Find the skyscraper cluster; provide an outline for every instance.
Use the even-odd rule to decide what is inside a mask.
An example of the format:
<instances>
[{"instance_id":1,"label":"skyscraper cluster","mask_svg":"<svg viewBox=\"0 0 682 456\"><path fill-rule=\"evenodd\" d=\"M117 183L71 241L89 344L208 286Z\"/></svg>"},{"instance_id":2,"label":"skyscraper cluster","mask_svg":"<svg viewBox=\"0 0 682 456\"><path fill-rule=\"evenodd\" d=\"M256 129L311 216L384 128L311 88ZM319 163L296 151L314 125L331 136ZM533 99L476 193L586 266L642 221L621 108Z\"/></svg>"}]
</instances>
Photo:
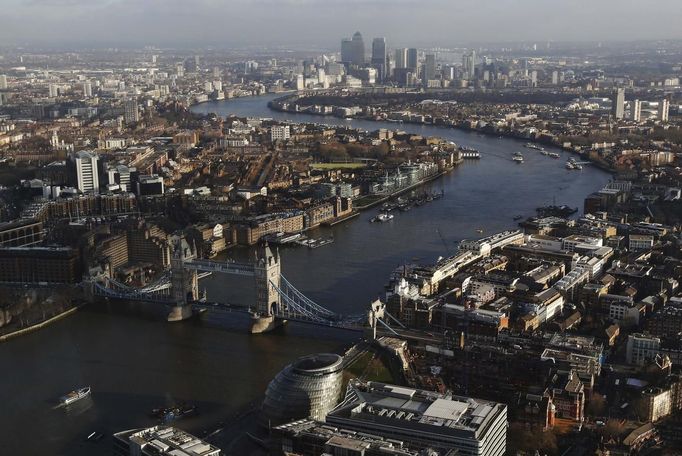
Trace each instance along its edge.
<instances>
[{"instance_id":1,"label":"skyscraper cluster","mask_svg":"<svg viewBox=\"0 0 682 456\"><path fill-rule=\"evenodd\" d=\"M456 69L454 65L443 66L440 70L436 61L437 57L435 53L427 53L420 57L418 48L396 48L389 54L385 37L375 37L371 43L371 54L368 59L365 54L365 45L361 32L357 32L350 38L343 38L341 42L341 61L347 73L369 83L367 76L372 70L376 70L376 81L385 81L391 79L403 85L411 85L419 83L425 87L441 87L444 79L451 80L455 79ZM461 78L469 81L476 78L476 55L475 50L463 55Z\"/></svg>"}]
</instances>

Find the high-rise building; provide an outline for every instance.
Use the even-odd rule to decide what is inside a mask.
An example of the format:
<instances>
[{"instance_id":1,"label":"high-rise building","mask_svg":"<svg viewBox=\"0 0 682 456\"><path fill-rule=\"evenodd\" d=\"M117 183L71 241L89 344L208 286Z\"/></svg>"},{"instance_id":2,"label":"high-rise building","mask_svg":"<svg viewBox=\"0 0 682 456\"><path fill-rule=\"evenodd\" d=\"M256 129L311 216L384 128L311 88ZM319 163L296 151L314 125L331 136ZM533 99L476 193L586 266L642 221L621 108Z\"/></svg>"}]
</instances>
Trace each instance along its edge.
<instances>
[{"instance_id":1,"label":"high-rise building","mask_svg":"<svg viewBox=\"0 0 682 456\"><path fill-rule=\"evenodd\" d=\"M138 105L136 98L132 98L125 101L124 104L124 118L126 124L131 124L139 122L140 118Z\"/></svg>"},{"instance_id":2,"label":"high-rise building","mask_svg":"<svg viewBox=\"0 0 682 456\"><path fill-rule=\"evenodd\" d=\"M557 70L553 70L555 71L552 71L552 85L558 85L559 81L559 73Z\"/></svg>"},{"instance_id":3,"label":"high-rise building","mask_svg":"<svg viewBox=\"0 0 682 456\"><path fill-rule=\"evenodd\" d=\"M426 54L422 74L422 79L424 86L428 86L428 81L436 79L436 69L435 54Z\"/></svg>"},{"instance_id":4,"label":"high-rise building","mask_svg":"<svg viewBox=\"0 0 682 456\"><path fill-rule=\"evenodd\" d=\"M75 156L73 160L75 168L77 187L82 193L92 193L97 194L99 191L98 158L98 157L95 153L87 151L80 151Z\"/></svg>"},{"instance_id":5,"label":"high-rise building","mask_svg":"<svg viewBox=\"0 0 682 456\"><path fill-rule=\"evenodd\" d=\"M395 50L395 68L398 69L402 69L407 68L407 63L408 49L406 48L400 48Z\"/></svg>"},{"instance_id":6,"label":"high-rise building","mask_svg":"<svg viewBox=\"0 0 682 456\"><path fill-rule=\"evenodd\" d=\"M305 87L305 79L303 74L299 74L297 75L296 76L296 90L303 90Z\"/></svg>"},{"instance_id":7,"label":"high-rise building","mask_svg":"<svg viewBox=\"0 0 682 456\"><path fill-rule=\"evenodd\" d=\"M361 66L365 64L365 47L363 37L359 31L353 35L352 39L353 49L353 53L351 63L358 66Z\"/></svg>"},{"instance_id":8,"label":"high-rise building","mask_svg":"<svg viewBox=\"0 0 682 456\"><path fill-rule=\"evenodd\" d=\"M613 96L612 103L612 115L617 119L623 119L624 115L625 90L622 88L618 88Z\"/></svg>"},{"instance_id":9,"label":"high-rise building","mask_svg":"<svg viewBox=\"0 0 682 456\"><path fill-rule=\"evenodd\" d=\"M348 38L344 38L341 42L341 60L344 64L348 65L352 62L353 56L353 44L352 40Z\"/></svg>"},{"instance_id":10,"label":"high-rise building","mask_svg":"<svg viewBox=\"0 0 682 456\"><path fill-rule=\"evenodd\" d=\"M184 64L182 63L177 63L176 66L176 73L178 77L184 77L185 69Z\"/></svg>"},{"instance_id":11,"label":"high-rise building","mask_svg":"<svg viewBox=\"0 0 682 456\"><path fill-rule=\"evenodd\" d=\"M7 79L6 75L2 74L0 76L0 90L4 90L8 88Z\"/></svg>"},{"instance_id":12,"label":"high-rise building","mask_svg":"<svg viewBox=\"0 0 682 456\"><path fill-rule=\"evenodd\" d=\"M82 86L83 94L86 97L92 97L92 86L91 82L87 81L85 82L84 82Z\"/></svg>"},{"instance_id":13,"label":"high-rise building","mask_svg":"<svg viewBox=\"0 0 682 456\"><path fill-rule=\"evenodd\" d=\"M475 79L476 55L475 50L471 50L468 54L464 54L462 64L463 62L463 73L464 79Z\"/></svg>"},{"instance_id":14,"label":"high-rise building","mask_svg":"<svg viewBox=\"0 0 682 456\"><path fill-rule=\"evenodd\" d=\"M341 61L347 66L364 66L365 62L365 48L363 38L359 31L353 35L352 39L344 38L341 43Z\"/></svg>"},{"instance_id":15,"label":"high-rise building","mask_svg":"<svg viewBox=\"0 0 682 456\"><path fill-rule=\"evenodd\" d=\"M417 69L418 65L418 52L416 48L409 48L407 51L407 68L411 68L414 72Z\"/></svg>"},{"instance_id":16,"label":"high-rise building","mask_svg":"<svg viewBox=\"0 0 682 456\"><path fill-rule=\"evenodd\" d=\"M49 84L48 89L48 93L50 98L54 98L58 96L59 94L59 88L57 84Z\"/></svg>"},{"instance_id":17,"label":"high-rise building","mask_svg":"<svg viewBox=\"0 0 682 456\"><path fill-rule=\"evenodd\" d=\"M384 37L374 38L372 44L372 52L371 63L374 68L376 68L379 74L379 79L382 80L386 77L387 62L386 41Z\"/></svg>"},{"instance_id":18,"label":"high-rise building","mask_svg":"<svg viewBox=\"0 0 682 456\"><path fill-rule=\"evenodd\" d=\"M669 100L667 99L663 99L659 102L658 111L658 119L662 122L668 122L669 118Z\"/></svg>"},{"instance_id":19,"label":"high-rise building","mask_svg":"<svg viewBox=\"0 0 682 456\"><path fill-rule=\"evenodd\" d=\"M635 122L639 122L641 118L641 101L637 99L634 99L630 104L630 119Z\"/></svg>"}]
</instances>

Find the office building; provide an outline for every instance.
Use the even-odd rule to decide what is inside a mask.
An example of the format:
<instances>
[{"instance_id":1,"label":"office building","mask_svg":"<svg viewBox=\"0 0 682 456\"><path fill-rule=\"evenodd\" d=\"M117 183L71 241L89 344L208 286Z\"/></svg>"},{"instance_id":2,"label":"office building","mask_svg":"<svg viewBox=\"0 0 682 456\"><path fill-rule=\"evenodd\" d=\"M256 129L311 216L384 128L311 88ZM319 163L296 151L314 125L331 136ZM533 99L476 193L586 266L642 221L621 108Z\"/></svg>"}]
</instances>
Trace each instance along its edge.
<instances>
[{"instance_id":1,"label":"office building","mask_svg":"<svg viewBox=\"0 0 682 456\"><path fill-rule=\"evenodd\" d=\"M349 65L353 58L353 41L349 38L344 38L341 42L341 60L344 64Z\"/></svg>"},{"instance_id":2,"label":"office building","mask_svg":"<svg viewBox=\"0 0 682 456\"><path fill-rule=\"evenodd\" d=\"M338 403L342 395L342 388L343 358L335 354L323 353L302 357L286 367L271 381L267 389L262 406L264 424L276 425L298 419L309 418L317 420L324 420L328 412L332 410Z\"/></svg>"},{"instance_id":3,"label":"office building","mask_svg":"<svg viewBox=\"0 0 682 456\"><path fill-rule=\"evenodd\" d=\"M139 177L137 184L137 194L140 196L144 196L163 195L165 192L163 177L156 175L144 175Z\"/></svg>"},{"instance_id":4,"label":"office building","mask_svg":"<svg viewBox=\"0 0 682 456\"><path fill-rule=\"evenodd\" d=\"M48 94L50 98L54 98L58 96L59 94L59 88L57 84L49 84L48 87Z\"/></svg>"},{"instance_id":5,"label":"office building","mask_svg":"<svg viewBox=\"0 0 682 456\"><path fill-rule=\"evenodd\" d=\"M406 48L400 48L395 50L395 68L398 69L402 69L407 68L407 63L408 49Z\"/></svg>"},{"instance_id":6,"label":"office building","mask_svg":"<svg viewBox=\"0 0 682 456\"><path fill-rule=\"evenodd\" d=\"M422 80L425 87L428 86L428 82L436 78L436 68L435 55L431 54L426 54L422 74Z\"/></svg>"},{"instance_id":7,"label":"office building","mask_svg":"<svg viewBox=\"0 0 682 456\"><path fill-rule=\"evenodd\" d=\"M111 189L117 188L121 191L126 192L132 191L132 175L136 172L135 168L131 168L124 165L118 165L107 168L107 182Z\"/></svg>"},{"instance_id":8,"label":"office building","mask_svg":"<svg viewBox=\"0 0 682 456\"><path fill-rule=\"evenodd\" d=\"M660 351L661 343L661 339L656 336L640 333L629 334L626 347L626 362L629 364L633 364L641 366L648 362L652 362L656 356Z\"/></svg>"},{"instance_id":9,"label":"office building","mask_svg":"<svg viewBox=\"0 0 682 456\"><path fill-rule=\"evenodd\" d=\"M87 81L82 84L82 90L84 97L88 98L92 97L92 86L91 82Z\"/></svg>"},{"instance_id":10,"label":"office building","mask_svg":"<svg viewBox=\"0 0 682 456\"><path fill-rule=\"evenodd\" d=\"M476 456L501 456L506 453L507 409L506 405L489 401L373 382L355 382L348 387L345 399L327 415L326 421L329 425L364 433L368 433L403 442L411 447L428 448L443 453L457 449L459 455Z\"/></svg>"},{"instance_id":11,"label":"office building","mask_svg":"<svg viewBox=\"0 0 682 456\"><path fill-rule=\"evenodd\" d=\"M553 70L555 71L552 71L551 81L552 85L558 85L559 81L559 74L557 70Z\"/></svg>"},{"instance_id":12,"label":"office building","mask_svg":"<svg viewBox=\"0 0 682 456\"><path fill-rule=\"evenodd\" d=\"M270 140L273 142L280 140L284 141L290 139L290 126L286 125L276 125L271 127L270 132Z\"/></svg>"},{"instance_id":13,"label":"office building","mask_svg":"<svg viewBox=\"0 0 682 456\"><path fill-rule=\"evenodd\" d=\"M475 51L473 50L463 56L463 75L464 79L474 79L475 77L476 55Z\"/></svg>"},{"instance_id":14,"label":"office building","mask_svg":"<svg viewBox=\"0 0 682 456\"><path fill-rule=\"evenodd\" d=\"M359 31L352 36L353 51L351 63L358 66L361 66L365 64L365 47L363 37Z\"/></svg>"},{"instance_id":15,"label":"office building","mask_svg":"<svg viewBox=\"0 0 682 456\"><path fill-rule=\"evenodd\" d=\"M83 268L79 250L69 247L0 247L0 282L31 283L45 282L50 284L63 283L77 283L82 280Z\"/></svg>"},{"instance_id":16,"label":"office building","mask_svg":"<svg viewBox=\"0 0 682 456\"><path fill-rule=\"evenodd\" d=\"M630 104L630 120L631 120L635 122L639 122L641 118L641 101L637 99L634 99Z\"/></svg>"},{"instance_id":17,"label":"office building","mask_svg":"<svg viewBox=\"0 0 682 456\"><path fill-rule=\"evenodd\" d=\"M669 118L669 101L668 99L664 99L659 102L658 111L658 119L662 122L668 122Z\"/></svg>"},{"instance_id":18,"label":"office building","mask_svg":"<svg viewBox=\"0 0 682 456\"><path fill-rule=\"evenodd\" d=\"M623 119L624 115L625 89L619 87L613 95L612 104L612 114L615 119Z\"/></svg>"},{"instance_id":19,"label":"office building","mask_svg":"<svg viewBox=\"0 0 682 456\"><path fill-rule=\"evenodd\" d=\"M373 67L377 69L379 81L386 78L387 63L386 40L382 37L379 38L374 38L372 45L372 52L371 63Z\"/></svg>"},{"instance_id":20,"label":"office building","mask_svg":"<svg viewBox=\"0 0 682 456\"><path fill-rule=\"evenodd\" d=\"M407 68L408 68L412 69L414 73L415 72L418 66L418 52L416 48L409 48L407 51Z\"/></svg>"},{"instance_id":21,"label":"office building","mask_svg":"<svg viewBox=\"0 0 682 456\"><path fill-rule=\"evenodd\" d=\"M124 431L114 434L114 454L118 456L220 456L221 450L186 432L176 428L165 426L156 426L149 428Z\"/></svg>"},{"instance_id":22,"label":"office building","mask_svg":"<svg viewBox=\"0 0 682 456\"><path fill-rule=\"evenodd\" d=\"M368 433L357 433L349 430L331 426L322 422L306 419L302 419L272 428L272 442L271 451L273 456L277 455L318 456L322 455L339 456L421 456L427 454L420 448L413 448L398 440L387 439L379 435Z\"/></svg>"},{"instance_id":23,"label":"office building","mask_svg":"<svg viewBox=\"0 0 682 456\"><path fill-rule=\"evenodd\" d=\"M8 88L7 79L6 75L2 74L1 76L0 74L0 90L4 90Z\"/></svg>"},{"instance_id":24,"label":"office building","mask_svg":"<svg viewBox=\"0 0 682 456\"><path fill-rule=\"evenodd\" d=\"M365 63L365 49L363 37L359 31L355 33L351 39L345 38L342 40L341 47L341 61L347 66L363 66Z\"/></svg>"},{"instance_id":25,"label":"office building","mask_svg":"<svg viewBox=\"0 0 682 456\"><path fill-rule=\"evenodd\" d=\"M87 151L80 151L75 156L73 160L76 174L76 182L78 190L84 193L92 193L97 194L99 191L98 158L98 157L95 153Z\"/></svg>"},{"instance_id":26,"label":"office building","mask_svg":"<svg viewBox=\"0 0 682 456\"><path fill-rule=\"evenodd\" d=\"M124 119L126 124L131 124L139 122L140 118L139 110L137 102L138 101L134 98L124 101Z\"/></svg>"}]
</instances>

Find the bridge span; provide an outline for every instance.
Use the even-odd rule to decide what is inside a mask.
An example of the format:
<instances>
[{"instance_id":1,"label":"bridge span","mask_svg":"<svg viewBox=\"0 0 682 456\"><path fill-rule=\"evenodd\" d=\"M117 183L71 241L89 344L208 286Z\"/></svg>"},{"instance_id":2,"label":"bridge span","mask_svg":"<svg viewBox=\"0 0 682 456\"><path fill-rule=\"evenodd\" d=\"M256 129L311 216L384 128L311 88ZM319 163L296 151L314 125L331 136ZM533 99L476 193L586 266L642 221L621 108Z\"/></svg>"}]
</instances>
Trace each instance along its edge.
<instances>
[{"instance_id":1,"label":"bridge span","mask_svg":"<svg viewBox=\"0 0 682 456\"><path fill-rule=\"evenodd\" d=\"M251 333L269 332L287 321L291 321L352 330L371 330L374 336L378 325L398 335L384 319L391 316L385 311L385 304L378 300L372 303L366 313L355 315L344 315L338 314L316 303L306 296L281 274L280 256L277 250L272 250L267 243L260 245L253 263L240 263L232 261L216 261L197 258L196 248L188 243L184 237L178 236L173 241L173 249L170 268L155 281L143 287L137 288L127 286L103 274L91 277L87 281L89 292L93 298L97 296L119 299L162 303L172 307L167 321L179 321L187 319L199 311L224 312L248 312L251 317ZM200 301L198 279L212 273L229 274L253 278L256 292L255 302L253 307L238 306L222 303L206 303Z\"/></svg>"}]
</instances>

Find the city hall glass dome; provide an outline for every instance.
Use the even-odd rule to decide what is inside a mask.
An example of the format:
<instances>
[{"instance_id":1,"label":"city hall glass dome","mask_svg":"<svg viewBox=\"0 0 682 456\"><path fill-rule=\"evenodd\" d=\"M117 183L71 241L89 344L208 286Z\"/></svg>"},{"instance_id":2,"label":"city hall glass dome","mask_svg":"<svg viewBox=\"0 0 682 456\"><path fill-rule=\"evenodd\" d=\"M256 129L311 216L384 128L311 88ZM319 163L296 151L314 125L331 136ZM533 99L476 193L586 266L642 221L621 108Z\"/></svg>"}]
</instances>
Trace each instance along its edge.
<instances>
[{"instance_id":1,"label":"city hall glass dome","mask_svg":"<svg viewBox=\"0 0 682 456\"><path fill-rule=\"evenodd\" d=\"M267 389L262 407L264 424L272 426L281 424L298 419L310 417L319 420L324 420L328 412L337 405L342 393L342 382L343 358L337 354L321 353L302 357L286 367L271 381Z\"/></svg>"}]
</instances>

